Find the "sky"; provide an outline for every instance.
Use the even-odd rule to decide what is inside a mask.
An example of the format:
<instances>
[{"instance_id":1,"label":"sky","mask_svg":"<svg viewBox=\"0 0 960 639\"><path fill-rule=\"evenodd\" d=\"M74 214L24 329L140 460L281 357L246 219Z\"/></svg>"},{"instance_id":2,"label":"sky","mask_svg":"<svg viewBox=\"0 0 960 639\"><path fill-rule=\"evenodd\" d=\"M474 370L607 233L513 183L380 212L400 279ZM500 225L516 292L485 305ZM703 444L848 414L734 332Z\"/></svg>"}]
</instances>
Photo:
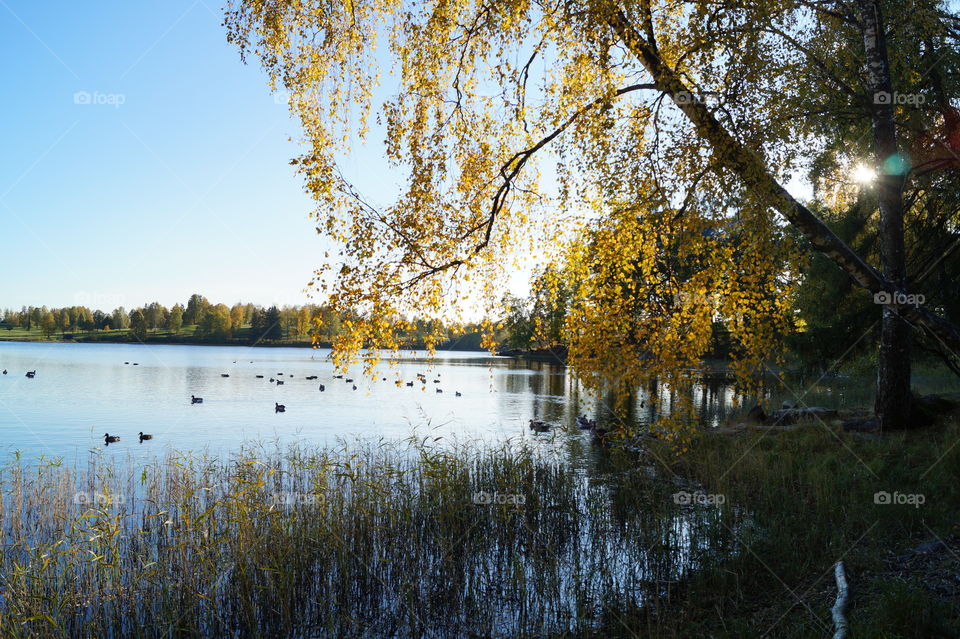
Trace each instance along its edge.
<instances>
[{"instance_id":1,"label":"sky","mask_svg":"<svg viewBox=\"0 0 960 639\"><path fill-rule=\"evenodd\" d=\"M264 305L310 302L303 290L331 244L315 232L313 205L288 160L298 155L299 125L290 116L282 96L272 95L258 63L243 65L236 47L227 43L220 0L165 0L161 2L46 0L0 0L0 53L5 61L0 115L0 257L3 261L0 309L29 305L57 307L78 304L107 311L121 305L128 309L154 301L170 306L198 292L214 302L251 302ZM373 204L386 205L395 197L402 177L386 165L375 123L368 144L340 160L345 177ZM508 286L516 294L526 293L530 267L515 271ZM790 190L803 192L803 186L791 183Z\"/></svg>"},{"instance_id":2,"label":"sky","mask_svg":"<svg viewBox=\"0 0 960 639\"><path fill-rule=\"evenodd\" d=\"M0 308L40 305L56 307L78 304L106 310L158 301L169 306L197 292L218 303L299 304L309 301L303 291L329 244L314 231L313 206L288 160L297 155L298 128L282 99L272 96L258 64L244 65L222 26L221 0L166 0L162 2L29 0L0 0L0 53L5 61L0 109L0 255L3 261ZM390 200L390 182L378 152L370 148L350 157L344 171L376 200Z\"/></svg>"}]
</instances>

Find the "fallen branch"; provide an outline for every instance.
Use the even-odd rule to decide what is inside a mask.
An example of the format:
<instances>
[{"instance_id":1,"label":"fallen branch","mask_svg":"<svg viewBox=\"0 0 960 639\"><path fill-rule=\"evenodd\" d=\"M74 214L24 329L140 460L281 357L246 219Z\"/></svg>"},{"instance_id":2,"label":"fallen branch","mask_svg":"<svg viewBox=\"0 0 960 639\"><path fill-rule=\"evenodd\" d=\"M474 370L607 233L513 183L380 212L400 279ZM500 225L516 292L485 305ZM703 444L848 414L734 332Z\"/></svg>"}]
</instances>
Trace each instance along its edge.
<instances>
[{"instance_id":1,"label":"fallen branch","mask_svg":"<svg viewBox=\"0 0 960 639\"><path fill-rule=\"evenodd\" d=\"M838 591L837 598L832 610L832 617L836 629L832 639L845 639L847 635L847 630L848 624L845 615L845 610L847 605L848 593L848 586L845 573L843 561L838 561L835 565L835 575Z\"/></svg>"}]
</instances>

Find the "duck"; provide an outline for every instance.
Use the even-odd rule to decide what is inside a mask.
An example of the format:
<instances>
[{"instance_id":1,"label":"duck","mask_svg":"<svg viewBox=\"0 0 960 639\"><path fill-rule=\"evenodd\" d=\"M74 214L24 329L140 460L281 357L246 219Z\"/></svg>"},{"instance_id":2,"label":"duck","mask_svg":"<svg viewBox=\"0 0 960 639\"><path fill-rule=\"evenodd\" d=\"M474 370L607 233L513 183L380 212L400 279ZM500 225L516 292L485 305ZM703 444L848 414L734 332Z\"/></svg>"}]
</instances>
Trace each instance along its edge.
<instances>
[{"instance_id":1,"label":"duck","mask_svg":"<svg viewBox=\"0 0 960 639\"><path fill-rule=\"evenodd\" d=\"M107 444L116 442L120 441L120 437L118 436L112 436L108 434L110 433L106 433L104 437Z\"/></svg>"},{"instance_id":2,"label":"duck","mask_svg":"<svg viewBox=\"0 0 960 639\"><path fill-rule=\"evenodd\" d=\"M436 389L436 393L441 393L443 392L442 389L438 388Z\"/></svg>"},{"instance_id":3,"label":"duck","mask_svg":"<svg viewBox=\"0 0 960 639\"><path fill-rule=\"evenodd\" d=\"M596 421L589 419L583 415L579 415L576 419L577 426L582 430L588 430L592 429L596 427Z\"/></svg>"},{"instance_id":4,"label":"duck","mask_svg":"<svg viewBox=\"0 0 960 639\"><path fill-rule=\"evenodd\" d=\"M463 394L459 391L455 391L455 396L457 397L461 397L462 395Z\"/></svg>"},{"instance_id":5,"label":"duck","mask_svg":"<svg viewBox=\"0 0 960 639\"><path fill-rule=\"evenodd\" d=\"M275 403L275 413L285 412L285 405L279 404L280 403Z\"/></svg>"},{"instance_id":6,"label":"duck","mask_svg":"<svg viewBox=\"0 0 960 639\"><path fill-rule=\"evenodd\" d=\"M229 377L229 374L221 374L221 377L225 378Z\"/></svg>"},{"instance_id":7,"label":"duck","mask_svg":"<svg viewBox=\"0 0 960 639\"><path fill-rule=\"evenodd\" d=\"M152 434L144 434L143 432L139 432L139 439L141 443L146 440L150 440L154 438Z\"/></svg>"},{"instance_id":8,"label":"duck","mask_svg":"<svg viewBox=\"0 0 960 639\"><path fill-rule=\"evenodd\" d=\"M279 385L283 385L285 382L282 380L278 380L280 379L276 380L276 384Z\"/></svg>"},{"instance_id":9,"label":"duck","mask_svg":"<svg viewBox=\"0 0 960 639\"><path fill-rule=\"evenodd\" d=\"M255 377L259 379L265 378L264 377L264 375L256 375Z\"/></svg>"},{"instance_id":10,"label":"duck","mask_svg":"<svg viewBox=\"0 0 960 639\"><path fill-rule=\"evenodd\" d=\"M319 390L320 392L324 392L325 390L325 385L321 384L319 386Z\"/></svg>"},{"instance_id":11,"label":"duck","mask_svg":"<svg viewBox=\"0 0 960 639\"><path fill-rule=\"evenodd\" d=\"M268 381L272 383L276 381L272 376Z\"/></svg>"},{"instance_id":12,"label":"duck","mask_svg":"<svg viewBox=\"0 0 960 639\"><path fill-rule=\"evenodd\" d=\"M134 366L138 366L140 364L136 362L133 363Z\"/></svg>"},{"instance_id":13,"label":"duck","mask_svg":"<svg viewBox=\"0 0 960 639\"><path fill-rule=\"evenodd\" d=\"M334 378L337 379L343 379L344 376L342 375L334 375Z\"/></svg>"},{"instance_id":14,"label":"duck","mask_svg":"<svg viewBox=\"0 0 960 639\"><path fill-rule=\"evenodd\" d=\"M606 443L606 439L611 431L606 428L600 426L594 425L591 429L592 434L594 442L602 445Z\"/></svg>"},{"instance_id":15,"label":"duck","mask_svg":"<svg viewBox=\"0 0 960 639\"><path fill-rule=\"evenodd\" d=\"M406 383L406 386L411 387L415 386L414 385L414 382L411 381Z\"/></svg>"},{"instance_id":16,"label":"duck","mask_svg":"<svg viewBox=\"0 0 960 639\"><path fill-rule=\"evenodd\" d=\"M8 372L5 368L2 372L3 376L4 375L8 374Z\"/></svg>"},{"instance_id":17,"label":"duck","mask_svg":"<svg viewBox=\"0 0 960 639\"><path fill-rule=\"evenodd\" d=\"M191 395L191 404L198 404L203 403L203 398L201 397L197 397L193 395Z\"/></svg>"},{"instance_id":18,"label":"duck","mask_svg":"<svg viewBox=\"0 0 960 639\"><path fill-rule=\"evenodd\" d=\"M437 384L441 382L440 381L439 379L435 379L434 381L433 379L433 383Z\"/></svg>"},{"instance_id":19,"label":"duck","mask_svg":"<svg viewBox=\"0 0 960 639\"><path fill-rule=\"evenodd\" d=\"M355 385L356 384L352 385L352 390L356 391L357 390L357 386Z\"/></svg>"},{"instance_id":20,"label":"duck","mask_svg":"<svg viewBox=\"0 0 960 639\"><path fill-rule=\"evenodd\" d=\"M536 432L548 432L550 429L550 424L540 420L532 419L529 422L529 428Z\"/></svg>"},{"instance_id":21,"label":"duck","mask_svg":"<svg viewBox=\"0 0 960 639\"><path fill-rule=\"evenodd\" d=\"M351 378L347 378L346 380L345 378L345 383L352 383L354 380Z\"/></svg>"},{"instance_id":22,"label":"duck","mask_svg":"<svg viewBox=\"0 0 960 639\"><path fill-rule=\"evenodd\" d=\"M32 371L28 371L26 374L26 377L29 378L34 378L36 374L36 370Z\"/></svg>"},{"instance_id":23,"label":"duck","mask_svg":"<svg viewBox=\"0 0 960 639\"><path fill-rule=\"evenodd\" d=\"M124 363L125 365L129 365L130 362L129 361L125 361Z\"/></svg>"}]
</instances>

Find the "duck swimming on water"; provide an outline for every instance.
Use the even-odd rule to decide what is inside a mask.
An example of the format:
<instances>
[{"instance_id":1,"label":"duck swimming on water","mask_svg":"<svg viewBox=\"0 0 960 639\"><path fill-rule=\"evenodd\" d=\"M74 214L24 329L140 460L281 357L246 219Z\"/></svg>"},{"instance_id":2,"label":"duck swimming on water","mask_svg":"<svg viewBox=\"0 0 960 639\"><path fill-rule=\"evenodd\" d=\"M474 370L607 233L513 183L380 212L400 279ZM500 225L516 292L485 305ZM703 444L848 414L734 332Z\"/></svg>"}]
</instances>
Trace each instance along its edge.
<instances>
[{"instance_id":1,"label":"duck swimming on water","mask_svg":"<svg viewBox=\"0 0 960 639\"><path fill-rule=\"evenodd\" d=\"M532 419L529 422L529 428L536 432L548 432L550 429L550 424L540 420Z\"/></svg>"}]
</instances>

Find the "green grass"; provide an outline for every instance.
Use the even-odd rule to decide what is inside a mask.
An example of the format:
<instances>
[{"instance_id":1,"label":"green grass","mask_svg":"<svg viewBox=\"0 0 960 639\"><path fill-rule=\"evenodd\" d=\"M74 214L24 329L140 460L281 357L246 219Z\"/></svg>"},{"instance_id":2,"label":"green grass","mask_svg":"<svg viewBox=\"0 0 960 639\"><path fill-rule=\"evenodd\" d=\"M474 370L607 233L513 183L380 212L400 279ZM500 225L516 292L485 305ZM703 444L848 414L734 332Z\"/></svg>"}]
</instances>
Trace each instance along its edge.
<instances>
[{"instance_id":1,"label":"green grass","mask_svg":"<svg viewBox=\"0 0 960 639\"><path fill-rule=\"evenodd\" d=\"M954 423L917 432L896 434L884 440L861 439L817 425L797 431L768 434L754 431L735 436L705 435L689 455L671 464L673 470L702 484L707 492L726 495L727 501L749 513L749 525L723 539L736 552L723 561L705 567L686 582L666 614L639 613L633 621L635 631L656 636L728 636L823 637L832 626L829 613L836 594L831 566L843 558L854 594L849 611L852 637L960 637L960 610L912 580L899 577L891 558L905 554L922 542L938 538L948 541L958 531L960 498L960 445L960 424ZM875 494L881 491L924 495L923 506L876 504ZM960 562L949 550L942 553L956 575L960 573Z\"/></svg>"}]
</instances>

